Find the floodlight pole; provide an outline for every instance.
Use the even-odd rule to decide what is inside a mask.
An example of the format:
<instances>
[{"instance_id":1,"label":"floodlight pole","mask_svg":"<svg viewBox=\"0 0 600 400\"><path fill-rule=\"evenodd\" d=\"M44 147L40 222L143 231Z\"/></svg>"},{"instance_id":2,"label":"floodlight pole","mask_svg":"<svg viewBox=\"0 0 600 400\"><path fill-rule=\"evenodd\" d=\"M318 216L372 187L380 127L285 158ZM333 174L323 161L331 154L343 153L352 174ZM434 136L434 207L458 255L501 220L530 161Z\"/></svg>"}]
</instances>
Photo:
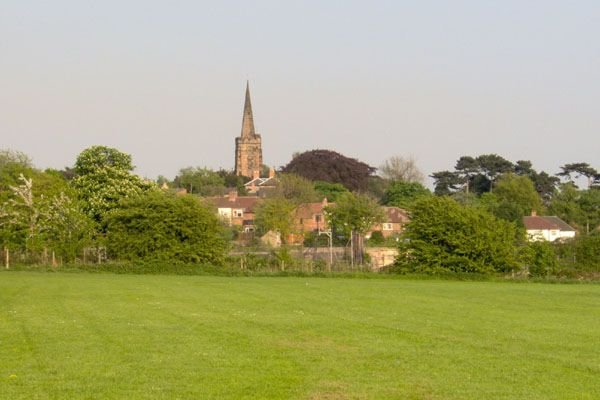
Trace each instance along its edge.
<instances>
[{"instance_id":1,"label":"floodlight pole","mask_svg":"<svg viewBox=\"0 0 600 400\"><path fill-rule=\"evenodd\" d=\"M332 230L322 231L318 227L318 235L324 234L328 237L329 245L329 261L328 272L331 272L333 260L332 240Z\"/></svg>"}]
</instances>

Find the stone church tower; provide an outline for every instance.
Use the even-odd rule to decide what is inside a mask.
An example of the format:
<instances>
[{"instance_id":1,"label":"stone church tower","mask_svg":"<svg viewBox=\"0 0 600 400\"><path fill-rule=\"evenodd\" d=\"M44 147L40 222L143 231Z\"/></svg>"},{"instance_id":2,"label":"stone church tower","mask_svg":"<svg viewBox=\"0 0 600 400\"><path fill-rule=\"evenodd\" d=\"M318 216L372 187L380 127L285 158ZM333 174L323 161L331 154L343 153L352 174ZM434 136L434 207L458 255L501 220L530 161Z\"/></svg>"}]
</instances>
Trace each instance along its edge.
<instances>
[{"instance_id":1,"label":"stone church tower","mask_svg":"<svg viewBox=\"0 0 600 400\"><path fill-rule=\"evenodd\" d=\"M259 173L262 163L262 157L261 136L256 134L253 119L249 88L249 84L247 83L241 133L241 136L235 138L236 149L235 170L236 175L252 177Z\"/></svg>"}]
</instances>

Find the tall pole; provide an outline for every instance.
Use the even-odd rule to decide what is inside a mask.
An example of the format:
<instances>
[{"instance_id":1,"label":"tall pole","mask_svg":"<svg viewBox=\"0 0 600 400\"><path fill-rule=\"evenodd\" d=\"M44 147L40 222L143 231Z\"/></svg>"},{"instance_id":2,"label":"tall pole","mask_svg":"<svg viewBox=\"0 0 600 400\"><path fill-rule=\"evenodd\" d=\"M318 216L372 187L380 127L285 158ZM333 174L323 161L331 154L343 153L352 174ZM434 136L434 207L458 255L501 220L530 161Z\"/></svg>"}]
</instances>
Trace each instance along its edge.
<instances>
[{"instance_id":1,"label":"tall pole","mask_svg":"<svg viewBox=\"0 0 600 400\"><path fill-rule=\"evenodd\" d=\"M351 248L351 267L353 270L354 262L354 245L353 241L354 237L354 233L352 229L351 232L350 244Z\"/></svg>"}]
</instances>

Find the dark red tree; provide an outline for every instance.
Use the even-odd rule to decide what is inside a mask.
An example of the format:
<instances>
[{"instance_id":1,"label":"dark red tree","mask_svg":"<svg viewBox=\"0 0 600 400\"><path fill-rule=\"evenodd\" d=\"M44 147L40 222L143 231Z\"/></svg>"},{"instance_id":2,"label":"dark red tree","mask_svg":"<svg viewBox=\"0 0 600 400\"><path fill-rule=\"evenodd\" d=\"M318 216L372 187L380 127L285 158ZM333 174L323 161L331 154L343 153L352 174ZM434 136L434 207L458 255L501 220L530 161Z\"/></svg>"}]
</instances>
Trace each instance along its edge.
<instances>
[{"instance_id":1,"label":"dark red tree","mask_svg":"<svg viewBox=\"0 0 600 400\"><path fill-rule=\"evenodd\" d=\"M346 157L334 151L326 150L312 150L300 154L294 157L287 165L282 168L282 172L289 173L293 173L313 181L322 181L341 184L352 191L367 191L369 178L375 173L376 168L355 159Z\"/></svg>"}]
</instances>

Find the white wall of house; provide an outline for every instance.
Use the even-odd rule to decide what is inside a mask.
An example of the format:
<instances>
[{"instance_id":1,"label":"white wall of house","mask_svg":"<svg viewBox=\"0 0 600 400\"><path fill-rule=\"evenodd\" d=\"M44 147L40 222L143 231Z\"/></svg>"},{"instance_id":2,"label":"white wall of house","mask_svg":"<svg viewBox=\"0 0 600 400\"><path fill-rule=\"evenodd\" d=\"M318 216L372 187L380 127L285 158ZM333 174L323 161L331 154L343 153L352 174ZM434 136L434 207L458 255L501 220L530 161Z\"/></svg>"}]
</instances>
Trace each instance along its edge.
<instances>
[{"instance_id":1,"label":"white wall of house","mask_svg":"<svg viewBox=\"0 0 600 400\"><path fill-rule=\"evenodd\" d=\"M575 237L575 231L561 231L557 229L551 230L546 229L544 230L527 230L527 233L529 241L539 241L544 240L552 242L559 239L564 239L571 238Z\"/></svg>"}]
</instances>

